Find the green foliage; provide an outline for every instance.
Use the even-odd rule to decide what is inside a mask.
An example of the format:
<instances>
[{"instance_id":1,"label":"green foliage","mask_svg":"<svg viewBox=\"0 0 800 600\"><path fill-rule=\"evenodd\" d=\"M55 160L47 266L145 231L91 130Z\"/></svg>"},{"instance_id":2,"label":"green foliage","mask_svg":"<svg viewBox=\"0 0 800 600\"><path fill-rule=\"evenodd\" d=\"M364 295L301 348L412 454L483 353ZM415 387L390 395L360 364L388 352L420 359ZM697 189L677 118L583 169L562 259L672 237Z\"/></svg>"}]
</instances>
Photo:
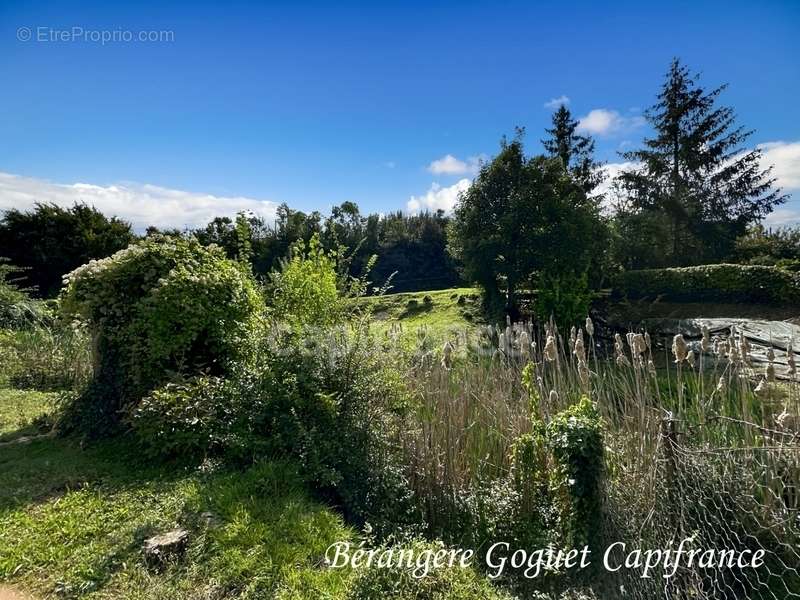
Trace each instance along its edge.
<instances>
[{"instance_id":1,"label":"green foliage","mask_svg":"<svg viewBox=\"0 0 800 600\"><path fill-rule=\"evenodd\" d=\"M582 397L579 402L557 414L547 424L534 418L531 433L518 437L512 449L512 465L510 477L519 501L516 516L518 529L548 532L549 542L565 548L577 548L596 542L596 525L601 516L604 463L603 424L597 409L588 397Z\"/></svg>"},{"instance_id":2,"label":"green foliage","mask_svg":"<svg viewBox=\"0 0 800 600\"><path fill-rule=\"evenodd\" d=\"M114 218L109 219L94 208L83 204L77 204L68 209L52 204L37 204L32 211L24 212L15 209L7 210L0 222L0 247L4 256L20 269L19 278L23 286L32 289L36 295L48 298L56 296L61 288L63 275L93 259L103 258L125 247L135 239L129 224Z\"/></svg>"},{"instance_id":3,"label":"green foliage","mask_svg":"<svg viewBox=\"0 0 800 600\"><path fill-rule=\"evenodd\" d=\"M568 328L573 324L583 320L588 313L592 296L588 284L588 277L586 273L577 276L566 271L559 272L544 272L540 277L535 299L535 310L541 320L546 321L552 318L558 325Z\"/></svg>"},{"instance_id":4,"label":"green foliage","mask_svg":"<svg viewBox=\"0 0 800 600\"><path fill-rule=\"evenodd\" d=\"M556 503L560 518L560 532L568 548L577 548L586 544L596 546L599 534L597 525L601 518L604 460L603 423L595 406L588 397L583 397L579 402L558 414L547 425L547 437L555 468L551 475L551 483L555 489Z\"/></svg>"},{"instance_id":5,"label":"green foliage","mask_svg":"<svg viewBox=\"0 0 800 600\"><path fill-rule=\"evenodd\" d=\"M307 245L302 239L294 244L289 259L283 262L281 269L272 274L270 290L271 304L278 318L286 320L294 327L311 326L318 326L322 327L334 324L342 319L346 310L345 302L340 296L339 280L337 274L337 261L338 255L336 251L324 251L319 238L315 233Z\"/></svg>"},{"instance_id":6,"label":"green foliage","mask_svg":"<svg viewBox=\"0 0 800 600\"><path fill-rule=\"evenodd\" d=\"M746 265L721 264L694 267L629 271L620 274L614 284L615 290L630 297L658 297L672 301L700 301L758 303L778 305L795 305L800 302L800 274L774 267Z\"/></svg>"},{"instance_id":7,"label":"green foliage","mask_svg":"<svg viewBox=\"0 0 800 600\"><path fill-rule=\"evenodd\" d=\"M484 292L488 310L495 311L504 306L513 317L518 310L517 292L520 287L539 287L541 273L563 271L582 274L588 271L595 250L598 230L604 227L595 205L565 169L561 160L542 157L527 158L524 153L520 134L513 142L503 142L500 153L489 163L484 165L474 182L461 196L456 207L450 234L450 245L452 253L463 262L467 277L480 285Z\"/></svg>"},{"instance_id":8,"label":"green foliage","mask_svg":"<svg viewBox=\"0 0 800 600\"><path fill-rule=\"evenodd\" d=\"M352 333L342 332L316 333L314 338L298 340L292 335L271 341L273 346L261 354L258 360L260 373L250 380L252 386L245 396L246 426L255 443L250 447L263 451L288 453L298 460L305 475L321 493L341 505L348 518L358 523L370 522L378 533L385 534L404 523L413 523L415 519L412 497L396 448L404 414L408 411L409 402L400 375L387 365L380 347L372 338L359 331Z\"/></svg>"},{"instance_id":9,"label":"green foliage","mask_svg":"<svg viewBox=\"0 0 800 600\"><path fill-rule=\"evenodd\" d=\"M0 445L0 581L20 587L39 597L117 599L146 598L181 600L204 598L280 599L345 598L352 575L350 569L320 569L320 560L331 543L353 539L354 533L336 512L312 500L295 464L274 460L234 470L221 468L185 469L144 459L136 446L117 440L105 440L83 448L75 440L46 436L22 443ZM141 550L144 539L179 526L191 532L184 559L158 573L148 569ZM21 393L6 395L0 390L0 430L16 415L16 406L22 405ZM52 402L39 393L25 392L25 396L39 402L39 410L49 410ZM35 406L25 404L26 421L35 419Z\"/></svg>"},{"instance_id":10,"label":"green foliage","mask_svg":"<svg viewBox=\"0 0 800 600\"><path fill-rule=\"evenodd\" d=\"M46 302L33 299L24 291L20 289L13 279L12 274L19 269L6 263L6 259L0 258L0 328L9 329L23 329L38 325L50 324L53 319L53 312Z\"/></svg>"},{"instance_id":11,"label":"green foliage","mask_svg":"<svg viewBox=\"0 0 800 600\"><path fill-rule=\"evenodd\" d=\"M792 270L799 270L793 267L800 262L800 226L790 227L774 230L767 230L764 226L759 224L749 229L746 234L736 240L736 257L738 261L744 263L780 266Z\"/></svg>"},{"instance_id":12,"label":"green foliage","mask_svg":"<svg viewBox=\"0 0 800 600\"><path fill-rule=\"evenodd\" d=\"M200 458L215 456L246 464L262 456L287 455L296 459L304 476L321 495L341 506L346 515L356 523L370 522L378 532L386 533L401 524L415 521L413 501L395 446L409 402L399 375L386 365L378 345L359 331L354 334L319 330L306 337L278 329L263 333L252 358L224 378L202 376L162 386L141 400L133 412L131 424L150 456Z\"/></svg>"},{"instance_id":13,"label":"green foliage","mask_svg":"<svg viewBox=\"0 0 800 600\"><path fill-rule=\"evenodd\" d=\"M472 568L464 568L458 565L436 569L424 577L413 577L414 568L384 568L374 565L358 570L349 593L345 598L352 600L383 600L387 598L399 600L510 600L510 596L492 586L486 578L481 576ZM445 549L442 545L418 540L392 547L395 554L404 550L412 552L414 557L423 556L425 552L436 552ZM389 548L380 548L379 551L385 551Z\"/></svg>"},{"instance_id":14,"label":"green foliage","mask_svg":"<svg viewBox=\"0 0 800 600\"><path fill-rule=\"evenodd\" d=\"M222 375L230 371L247 353L249 336L261 311L261 302L254 283L239 265L227 259L220 248L202 246L197 240L174 237L150 237L106 259L91 262L69 274L62 298L62 308L66 316L84 319L88 324L95 343L95 376L91 387L68 412L65 426L78 428L92 434L107 433L119 420L121 411L135 404L146 394L171 378L206 372L212 375Z\"/></svg>"},{"instance_id":15,"label":"green foliage","mask_svg":"<svg viewBox=\"0 0 800 600\"><path fill-rule=\"evenodd\" d=\"M182 457L190 459L204 458L218 454L228 441L235 410L230 394L226 394L225 381L218 377L200 376L181 383L167 383L143 398L132 412L131 419L134 430L148 452L152 457Z\"/></svg>"}]
</instances>

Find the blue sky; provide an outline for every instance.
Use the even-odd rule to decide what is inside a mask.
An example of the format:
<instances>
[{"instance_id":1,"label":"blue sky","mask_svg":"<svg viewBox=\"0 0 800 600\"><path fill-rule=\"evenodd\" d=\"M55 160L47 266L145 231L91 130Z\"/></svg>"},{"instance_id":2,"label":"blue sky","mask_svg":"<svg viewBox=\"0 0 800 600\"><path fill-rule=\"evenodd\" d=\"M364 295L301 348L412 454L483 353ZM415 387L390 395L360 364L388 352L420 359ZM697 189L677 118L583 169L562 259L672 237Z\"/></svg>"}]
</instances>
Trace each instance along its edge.
<instances>
[{"instance_id":1,"label":"blue sky","mask_svg":"<svg viewBox=\"0 0 800 600\"><path fill-rule=\"evenodd\" d=\"M597 142L599 158L618 164L618 149L638 144L646 132L639 112L652 102L673 55L700 71L707 86L729 82L723 101L736 109L740 123L756 130L751 143L764 144L782 182L795 197L772 222L800 221L800 137L800 2L516 3L373 3L135 2L1 2L0 13L0 209L48 200L67 203L79 198L142 224L194 225L213 212L235 213L240 207L268 213L278 201L299 209L324 211L345 200L356 201L364 212L447 206L472 175L475 158L495 153L500 137L520 125L527 127L529 152L537 151L551 112L544 104L563 96ZM151 31L158 41L124 41ZM103 31L118 38L102 43Z\"/></svg>"}]
</instances>

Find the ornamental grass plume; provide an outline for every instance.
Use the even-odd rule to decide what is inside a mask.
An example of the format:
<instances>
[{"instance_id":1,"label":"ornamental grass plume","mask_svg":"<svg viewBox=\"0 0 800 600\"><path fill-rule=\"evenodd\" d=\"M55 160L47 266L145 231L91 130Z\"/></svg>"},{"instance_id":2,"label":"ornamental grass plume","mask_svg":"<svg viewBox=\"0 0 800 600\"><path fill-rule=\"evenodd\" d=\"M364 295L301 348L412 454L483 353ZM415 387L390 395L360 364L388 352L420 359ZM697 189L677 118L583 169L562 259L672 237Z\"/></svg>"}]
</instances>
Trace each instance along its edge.
<instances>
[{"instance_id":1,"label":"ornamental grass plume","mask_svg":"<svg viewBox=\"0 0 800 600\"><path fill-rule=\"evenodd\" d=\"M518 338L518 343L520 355L525 359L530 358L531 354L531 346L530 337L527 330L523 330L520 334Z\"/></svg>"},{"instance_id":2,"label":"ornamental grass plume","mask_svg":"<svg viewBox=\"0 0 800 600\"><path fill-rule=\"evenodd\" d=\"M442 351L442 360L441 362L442 366L445 370L449 370L452 368L453 358L454 351L455 349L453 345L450 341L446 341L444 345Z\"/></svg>"},{"instance_id":3,"label":"ornamental grass plume","mask_svg":"<svg viewBox=\"0 0 800 600\"><path fill-rule=\"evenodd\" d=\"M648 345L645 336L639 333L633 335L631 339L631 350L635 357L637 357L643 354L647 351Z\"/></svg>"},{"instance_id":4,"label":"ornamental grass plume","mask_svg":"<svg viewBox=\"0 0 800 600\"><path fill-rule=\"evenodd\" d=\"M682 334L678 334L673 337L672 351L675 358L675 363L679 364L686 360L688 353L689 349L687 344Z\"/></svg>"},{"instance_id":5,"label":"ornamental grass plume","mask_svg":"<svg viewBox=\"0 0 800 600\"><path fill-rule=\"evenodd\" d=\"M765 394L768 390L768 384L765 378L762 378L754 390L755 395L761 395Z\"/></svg>"},{"instance_id":6,"label":"ornamental grass plume","mask_svg":"<svg viewBox=\"0 0 800 600\"><path fill-rule=\"evenodd\" d=\"M576 339L574 347L574 354L579 363L586 361L586 353L582 335Z\"/></svg>"},{"instance_id":7,"label":"ornamental grass plume","mask_svg":"<svg viewBox=\"0 0 800 600\"><path fill-rule=\"evenodd\" d=\"M750 349L750 345L748 340L742 331L740 332L739 345L739 351L741 359L745 362L749 362Z\"/></svg>"},{"instance_id":8,"label":"ornamental grass plume","mask_svg":"<svg viewBox=\"0 0 800 600\"><path fill-rule=\"evenodd\" d=\"M545 346L543 352L544 357L547 361L552 362L556 360L557 354L555 342L555 339L551 333L547 337Z\"/></svg>"},{"instance_id":9,"label":"ornamental grass plume","mask_svg":"<svg viewBox=\"0 0 800 600\"><path fill-rule=\"evenodd\" d=\"M580 381L584 391L588 391L590 384L590 373L589 369L585 360L579 360L578 365L578 373Z\"/></svg>"},{"instance_id":10,"label":"ornamental grass plume","mask_svg":"<svg viewBox=\"0 0 800 600\"><path fill-rule=\"evenodd\" d=\"M703 352L708 352L711 348L710 330L709 330L708 326L704 325L702 327L702 336L700 344L700 347Z\"/></svg>"},{"instance_id":11,"label":"ornamental grass plume","mask_svg":"<svg viewBox=\"0 0 800 600\"><path fill-rule=\"evenodd\" d=\"M787 349L788 355L787 354L788 375L793 378L796 374L796 362L792 345L790 344Z\"/></svg>"},{"instance_id":12,"label":"ornamental grass plume","mask_svg":"<svg viewBox=\"0 0 800 600\"><path fill-rule=\"evenodd\" d=\"M775 369L774 363L770 362L766 367L765 374L767 381L771 383L775 382L776 378Z\"/></svg>"},{"instance_id":13,"label":"ornamental grass plume","mask_svg":"<svg viewBox=\"0 0 800 600\"><path fill-rule=\"evenodd\" d=\"M586 318L585 327L587 333L591 338L594 334L594 326L592 321L590 317L588 315Z\"/></svg>"},{"instance_id":14,"label":"ornamental grass plume","mask_svg":"<svg viewBox=\"0 0 800 600\"><path fill-rule=\"evenodd\" d=\"M615 341L614 345L615 351L615 361L618 366L625 366L630 367L631 363L625 354L624 344L621 336L618 332L614 337Z\"/></svg>"}]
</instances>

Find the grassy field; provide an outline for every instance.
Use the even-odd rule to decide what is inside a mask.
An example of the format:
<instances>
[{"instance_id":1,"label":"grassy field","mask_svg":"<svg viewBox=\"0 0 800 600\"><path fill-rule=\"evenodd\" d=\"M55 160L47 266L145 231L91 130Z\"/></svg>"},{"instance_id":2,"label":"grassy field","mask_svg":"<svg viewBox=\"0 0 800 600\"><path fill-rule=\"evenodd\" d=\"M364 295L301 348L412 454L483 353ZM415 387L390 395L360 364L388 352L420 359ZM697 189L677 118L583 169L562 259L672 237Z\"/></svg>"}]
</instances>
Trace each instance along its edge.
<instances>
[{"instance_id":1,"label":"grassy field","mask_svg":"<svg viewBox=\"0 0 800 600\"><path fill-rule=\"evenodd\" d=\"M4 437L0 438L0 579L44 597L133 598L213 598L235 596L245 598L344 598L349 575L346 571L325 569L322 562L326 547L333 542L354 536L336 513L312 501L292 466L282 462L261 463L243 472L171 465L147 466L126 442L105 443L82 448L74 441L47 436L32 437L31 420L52 407L53 395L4 389L0 393L0 421ZM192 533L186 557L161 572L146 568L141 549L144 539L177 526L184 527Z\"/></svg>"},{"instance_id":2,"label":"grassy field","mask_svg":"<svg viewBox=\"0 0 800 600\"><path fill-rule=\"evenodd\" d=\"M414 336L418 328L426 328L431 336L437 339L443 339L455 332L462 331L482 322L483 317L481 311L479 291L474 288L453 288L444 290L390 294L383 296L366 298L361 300L369 309L377 327L387 330L393 327L401 328L403 336Z\"/></svg>"}]
</instances>

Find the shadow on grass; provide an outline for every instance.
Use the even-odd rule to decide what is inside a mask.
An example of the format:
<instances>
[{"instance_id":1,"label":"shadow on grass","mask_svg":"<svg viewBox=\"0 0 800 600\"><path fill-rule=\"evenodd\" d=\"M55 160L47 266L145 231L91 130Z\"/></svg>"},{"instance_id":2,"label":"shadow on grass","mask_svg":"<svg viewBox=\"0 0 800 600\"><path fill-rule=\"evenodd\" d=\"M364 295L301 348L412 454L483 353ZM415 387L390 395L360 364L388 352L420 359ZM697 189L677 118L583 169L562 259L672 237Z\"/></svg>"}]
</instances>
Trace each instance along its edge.
<instances>
[{"instance_id":1,"label":"shadow on grass","mask_svg":"<svg viewBox=\"0 0 800 600\"><path fill-rule=\"evenodd\" d=\"M339 597L347 579L344 573L319 568L326 548L333 542L353 537L338 514L312 500L293 463L281 460L259 463L241 471L227 468L203 469L191 465L153 464L144 460L135 445L124 439L103 441L82 449L76 439L41 437L0 446L0 580L11 579L30 589L69 598L94 593L99 597L195 598L207 595L211 586L214 597L231 597L246 591L256 597L275 597L277 590L299 584L313 590L308 597ZM180 526L191 532L186 556L158 573L145 564L141 549L146 537ZM19 439L20 430L8 437Z\"/></svg>"}]
</instances>

